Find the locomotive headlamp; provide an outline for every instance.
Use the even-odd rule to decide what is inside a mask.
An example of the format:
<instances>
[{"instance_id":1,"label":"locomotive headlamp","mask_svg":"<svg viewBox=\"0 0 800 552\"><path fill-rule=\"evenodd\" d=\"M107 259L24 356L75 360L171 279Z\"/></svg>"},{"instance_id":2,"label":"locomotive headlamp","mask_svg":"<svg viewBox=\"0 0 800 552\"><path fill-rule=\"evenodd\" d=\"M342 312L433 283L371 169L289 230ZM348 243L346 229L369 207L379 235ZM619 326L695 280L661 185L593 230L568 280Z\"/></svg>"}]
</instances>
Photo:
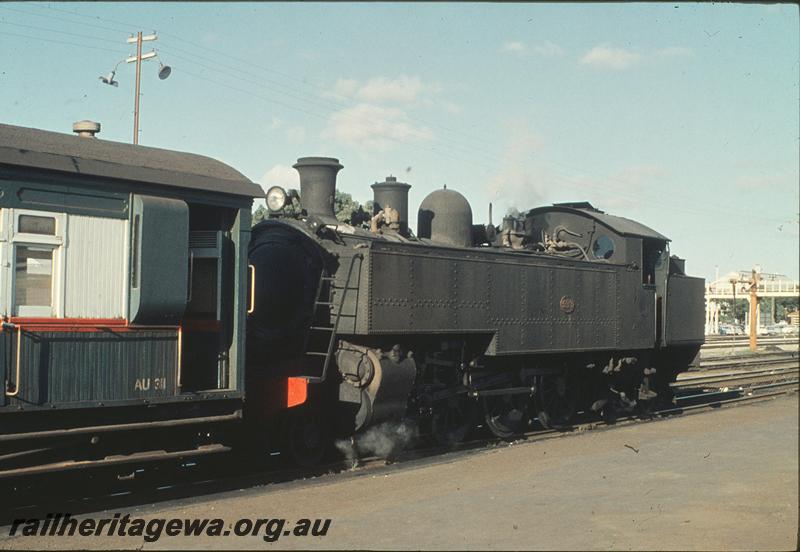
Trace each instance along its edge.
<instances>
[{"instance_id":1,"label":"locomotive headlamp","mask_svg":"<svg viewBox=\"0 0 800 552\"><path fill-rule=\"evenodd\" d=\"M285 190L279 186L273 186L267 191L266 198L266 203L269 210L273 212L277 212L283 209L287 201L287 194Z\"/></svg>"}]
</instances>

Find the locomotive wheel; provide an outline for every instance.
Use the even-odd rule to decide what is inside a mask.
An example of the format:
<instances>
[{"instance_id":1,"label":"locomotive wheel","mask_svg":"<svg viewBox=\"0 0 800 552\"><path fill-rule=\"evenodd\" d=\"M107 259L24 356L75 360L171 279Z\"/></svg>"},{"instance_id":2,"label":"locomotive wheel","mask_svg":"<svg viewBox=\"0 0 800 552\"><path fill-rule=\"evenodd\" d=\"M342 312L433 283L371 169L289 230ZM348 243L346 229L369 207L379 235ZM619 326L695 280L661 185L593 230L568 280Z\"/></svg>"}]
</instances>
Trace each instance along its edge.
<instances>
[{"instance_id":1,"label":"locomotive wheel","mask_svg":"<svg viewBox=\"0 0 800 552\"><path fill-rule=\"evenodd\" d=\"M451 446L464 441L475 424L475 411L474 402L465 395L457 395L441 401L434 406L430 424L432 438L438 445Z\"/></svg>"},{"instance_id":2,"label":"locomotive wheel","mask_svg":"<svg viewBox=\"0 0 800 552\"><path fill-rule=\"evenodd\" d=\"M484 416L484 421L493 435L502 439L508 439L521 432L527 419L527 397L523 395L506 395L502 396L492 396L483 398Z\"/></svg>"},{"instance_id":3,"label":"locomotive wheel","mask_svg":"<svg viewBox=\"0 0 800 552\"><path fill-rule=\"evenodd\" d=\"M536 410L540 424L547 429L564 429L569 427L576 412L577 402L577 385L565 374L547 374L538 376L537 406Z\"/></svg>"},{"instance_id":4,"label":"locomotive wheel","mask_svg":"<svg viewBox=\"0 0 800 552\"><path fill-rule=\"evenodd\" d=\"M284 433L284 451L288 456L289 463L303 467L311 467L321 462L328 450L330 438L324 420L317 410L305 406L288 410Z\"/></svg>"}]
</instances>

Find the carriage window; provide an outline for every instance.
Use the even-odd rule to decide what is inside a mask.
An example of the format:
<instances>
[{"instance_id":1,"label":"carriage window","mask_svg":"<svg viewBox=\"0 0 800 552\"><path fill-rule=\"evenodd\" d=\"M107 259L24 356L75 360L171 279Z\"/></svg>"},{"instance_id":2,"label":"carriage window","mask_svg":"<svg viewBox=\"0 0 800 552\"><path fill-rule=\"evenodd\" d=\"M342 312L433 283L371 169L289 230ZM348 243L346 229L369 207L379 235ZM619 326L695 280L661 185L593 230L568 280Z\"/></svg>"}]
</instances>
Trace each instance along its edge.
<instances>
[{"instance_id":1,"label":"carriage window","mask_svg":"<svg viewBox=\"0 0 800 552\"><path fill-rule=\"evenodd\" d=\"M52 307L53 252L53 247L42 246L16 245L15 303L16 307Z\"/></svg>"},{"instance_id":2,"label":"carriage window","mask_svg":"<svg viewBox=\"0 0 800 552\"><path fill-rule=\"evenodd\" d=\"M601 234L595 241L592 247L592 252L596 258L609 259L613 256L614 250L614 244L610 237Z\"/></svg>"},{"instance_id":3,"label":"carriage window","mask_svg":"<svg viewBox=\"0 0 800 552\"><path fill-rule=\"evenodd\" d=\"M24 233L46 235L54 236L56 233L56 219L53 217L26 215L19 215L17 232Z\"/></svg>"},{"instance_id":4,"label":"carriage window","mask_svg":"<svg viewBox=\"0 0 800 552\"><path fill-rule=\"evenodd\" d=\"M4 223L8 248L5 254L6 266L3 279L11 284L5 286L4 312L6 315L27 317L50 317L63 316L63 264L62 260L66 215L61 213L20 209L11 209Z\"/></svg>"}]
</instances>

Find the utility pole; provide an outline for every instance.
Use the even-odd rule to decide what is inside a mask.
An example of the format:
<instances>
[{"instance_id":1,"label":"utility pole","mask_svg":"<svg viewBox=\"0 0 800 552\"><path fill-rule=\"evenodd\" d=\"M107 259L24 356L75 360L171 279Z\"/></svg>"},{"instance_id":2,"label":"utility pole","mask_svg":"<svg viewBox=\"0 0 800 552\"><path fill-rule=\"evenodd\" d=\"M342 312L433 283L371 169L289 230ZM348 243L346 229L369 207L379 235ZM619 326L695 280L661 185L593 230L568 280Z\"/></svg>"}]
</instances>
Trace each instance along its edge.
<instances>
[{"instance_id":1,"label":"utility pole","mask_svg":"<svg viewBox=\"0 0 800 552\"><path fill-rule=\"evenodd\" d=\"M158 59L157 51L153 50L145 54L142 54L142 43L157 40L157 36L155 32L149 35L144 35L140 30L135 36L131 35L126 42L130 44L136 44L136 54L118 62L112 71L105 75L98 77L102 82L111 86L118 87L118 82L114 79L118 66L123 63L136 63L135 94L134 119L133 144L138 144L139 130L140 83L141 73L141 62L150 59ZM165 65L159 60L158 78L162 80L166 79L171 73L171 67Z\"/></svg>"},{"instance_id":2,"label":"utility pole","mask_svg":"<svg viewBox=\"0 0 800 552\"><path fill-rule=\"evenodd\" d=\"M155 33L144 36L140 30L135 37L132 36L127 39L127 43L136 43L137 51L136 56L131 56L125 60L129 63L135 61L136 65L135 92L134 121L133 144L138 144L138 140L140 92L141 63L144 59L148 59L156 56L154 51L142 56L142 43L146 41L154 41L158 39Z\"/></svg>"},{"instance_id":3,"label":"utility pole","mask_svg":"<svg viewBox=\"0 0 800 552\"><path fill-rule=\"evenodd\" d=\"M757 289L759 279L759 275L754 267L752 271L750 290L750 316L749 347L751 351L755 351L757 347L758 306Z\"/></svg>"},{"instance_id":4,"label":"utility pole","mask_svg":"<svg viewBox=\"0 0 800 552\"><path fill-rule=\"evenodd\" d=\"M732 286L733 301L732 305L733 325L732 340L735 340L737 324L736 313L736 285L738 281L738 277L733 277L729 280Z\"/></svg>"}]
</instances>

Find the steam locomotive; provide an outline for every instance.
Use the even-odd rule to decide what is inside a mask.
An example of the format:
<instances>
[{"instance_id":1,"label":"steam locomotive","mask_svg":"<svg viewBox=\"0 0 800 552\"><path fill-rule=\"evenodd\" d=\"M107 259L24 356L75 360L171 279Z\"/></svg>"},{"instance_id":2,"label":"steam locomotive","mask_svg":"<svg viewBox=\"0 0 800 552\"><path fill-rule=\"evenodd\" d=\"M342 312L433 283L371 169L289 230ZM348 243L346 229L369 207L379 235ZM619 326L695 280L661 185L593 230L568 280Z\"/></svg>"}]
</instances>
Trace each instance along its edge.
<instances>
[{"instance_id":1,"label":"steam locomotive","mask_svg":"<svg viewBox=\"0 0 800 552\"><path fill-rule=\"evenodd\" d=\"M433 191L420 205L415 236L408 227L408 185L389 178L373 186L375 201L369 228L339 222L332 211L339 161L329 158L299 158L300 193L272 187L266 197L271 216L251 228L252 201L264 191L236 170L208 157L96 139L99 124L81 121L76 136L0 124L0 361L5 385L0 397L0 480L99 466L124 475L142 463L278 445L295 463L310 464L321 458L334 435L348 436L393 419L413 420L438 443L461 441L481 421L500 438L515 435L533 416L548 427L564 427L578 410L594 410L607 416L669 399L669 382L693 360L703 340L703 280L686 276L682 259L669 256L668 238L636 222L604 213L585 203L556 204L504 219L500 227L473 224L470 205L456 190Z\"/></svg>"},{"instance_id":2,"label":"steam locomotive","mask_svg":"<svg viewBox=\"0 0 800 552\"><path fill-rule=\"evenodd\" d=\"M300 195L275 187L266 192L271 217L253 227L248 256L256 274L255 303L247 323L250 376L273 370L319 384L307 420L305 435L349 434L388 420L410 417L438 442L448 444L464 439L480 421L496 436L507 439L522 430L532 416L546 427L567 427L578 410L595 411L608 418L671 399L669 383L691 364L703 342L704 281L685 275L683 260L669 253L669 238L635 221L607 214L587 203L560 203L504 218L501 227L474 224L470 205L459 192L446 188L431 192L419 206L415 237L408 228L408 193L410 186L391 177L374 185L374 212L368 228L338 222L333 211L337 175L342 165L333 158L300 158L294 166L300 176ZM317 444L306 442L307 455L321 454L322 437Z\"/></svg>"}]
</instances>

